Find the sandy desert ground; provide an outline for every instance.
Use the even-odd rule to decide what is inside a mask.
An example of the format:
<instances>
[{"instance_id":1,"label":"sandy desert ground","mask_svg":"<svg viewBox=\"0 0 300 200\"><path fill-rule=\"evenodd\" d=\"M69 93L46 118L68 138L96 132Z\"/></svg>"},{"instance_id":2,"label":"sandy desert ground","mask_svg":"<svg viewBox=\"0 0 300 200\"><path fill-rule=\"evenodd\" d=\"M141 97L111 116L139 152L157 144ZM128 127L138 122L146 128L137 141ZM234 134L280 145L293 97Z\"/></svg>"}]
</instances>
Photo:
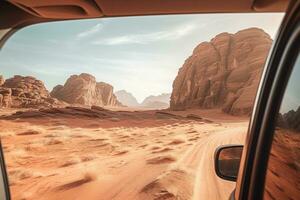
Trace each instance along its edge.
<instances>
[{"instance_id":1,"label":"sandy desert ground","mask_svg":"<svg viewBox=\"0 0 300 200\"><path fill-rule=\"evenodd\" d=\"M264 195L264 199L269 200L276 198L281 199L286 199L295 200L299 199L300 181L299 166L300 168L300 155L299 157L300 147L299 132L295 130L290 130L282 128L277 127L276 132L274 139L274 144L271 151L270 156L270 160L268 164L267 176L266 181L266 189ZM293 159L289 159L291 155ZM285 156L289 154L289 157Z\"/></svg>"},{"instance_id":2,"label":"sandy desert ground","mask_svg":"<svg viewBox=\"0 0 300 200\"><path fill-rule=\"evenodd\" d=\"M9 111L3 112L6 116L1 118L0 123L1 137L4 149L12 197L15 200L35 199L50 200L80 200L84 199L97 200L106 200L110 199L121 200L140 199L144 200L151 199L159 200L168 199L227 199L234 186L233 182L223 181L215 176L213 165L213 155L216 147L223 144L242 144L248 124L248 117L236 117L224 114L218 110L193 110L181 112L157 111L113 111L89 109L69 108L38 111L26 111L11 115Z\"/></svg>"}]
</instances>

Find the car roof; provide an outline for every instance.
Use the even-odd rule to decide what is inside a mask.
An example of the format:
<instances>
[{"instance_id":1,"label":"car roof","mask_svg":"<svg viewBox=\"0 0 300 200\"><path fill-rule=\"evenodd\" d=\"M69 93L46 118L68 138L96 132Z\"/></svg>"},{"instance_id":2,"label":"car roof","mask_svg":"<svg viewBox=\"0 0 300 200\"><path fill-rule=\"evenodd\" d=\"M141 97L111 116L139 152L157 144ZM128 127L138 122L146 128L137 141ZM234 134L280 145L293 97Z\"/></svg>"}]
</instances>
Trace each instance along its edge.
<instances>
[{"instance_id":1,"label":"car roof","mask_svg":"<svg viewBox=\"0 0 300 200\"><path fill-rule=\"evenodd\" d=\"M85 19L106 17L127 16L149 15L168 14L208 13L244 13L267 12L284 12L288 4L289 0L62 0L58 1L48 0L8 0L0 3L0 29L8 29L27 26L33 24L43 22L74 19Z\"/></svg>"}]
</instances>

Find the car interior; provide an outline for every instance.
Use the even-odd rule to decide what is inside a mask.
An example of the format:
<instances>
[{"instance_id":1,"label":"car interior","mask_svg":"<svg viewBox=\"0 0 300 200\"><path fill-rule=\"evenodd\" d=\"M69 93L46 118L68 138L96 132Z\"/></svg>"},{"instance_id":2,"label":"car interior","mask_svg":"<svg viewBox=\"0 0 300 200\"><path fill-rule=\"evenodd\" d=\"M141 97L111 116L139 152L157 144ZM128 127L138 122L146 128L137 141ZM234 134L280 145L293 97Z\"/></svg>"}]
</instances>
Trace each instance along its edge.
<instances>
[{"instance_id":1,"label":"car interior","mask_svg":"<svg viewBox=\"0 0 300 200\"><path fill-rule=\"evenodd\" d=\"M229 0L225 1L209 0L66 0L57 1L43 0L7 0L0 2L0 199L6 200L55 199L144 199L179 199L294 200L300 199L300 90L298 78L300 74L300 0Z\"/></svg>"}]
</instances>

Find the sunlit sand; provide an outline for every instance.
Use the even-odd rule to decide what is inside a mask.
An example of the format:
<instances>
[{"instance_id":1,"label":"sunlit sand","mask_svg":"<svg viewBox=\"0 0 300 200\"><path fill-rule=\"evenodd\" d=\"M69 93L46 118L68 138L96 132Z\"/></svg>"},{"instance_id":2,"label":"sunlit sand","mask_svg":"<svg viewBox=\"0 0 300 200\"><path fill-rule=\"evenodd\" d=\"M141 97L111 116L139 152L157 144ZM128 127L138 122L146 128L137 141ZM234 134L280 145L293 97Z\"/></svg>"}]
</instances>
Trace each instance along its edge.
<instances>
[{"instance_id":1,"label":"sunlit sand","mask_svg":"<svg viewBox=\"0 0 300 200\"><path fill-rule=\"evenodd\" d=\"M168 111L97 111L90 109L76 111L76 109L71 108L57 114L36 112L33 116L31 111L26 111L18 115L10 115L6 111L7 117L2 117L0 122L1 134L9 178L12 199L45 199L49 200L100 199L144 199L227 199L234 186L233 182L223 181L215 176L213 165L213 155L216 147L223 144L242 144L248 123L247 117L235 117L224 114L220 110ZM99 117L90 117L97 112ZM78 111L77 115L71 114Z\"/></svg>"}]
</instances>

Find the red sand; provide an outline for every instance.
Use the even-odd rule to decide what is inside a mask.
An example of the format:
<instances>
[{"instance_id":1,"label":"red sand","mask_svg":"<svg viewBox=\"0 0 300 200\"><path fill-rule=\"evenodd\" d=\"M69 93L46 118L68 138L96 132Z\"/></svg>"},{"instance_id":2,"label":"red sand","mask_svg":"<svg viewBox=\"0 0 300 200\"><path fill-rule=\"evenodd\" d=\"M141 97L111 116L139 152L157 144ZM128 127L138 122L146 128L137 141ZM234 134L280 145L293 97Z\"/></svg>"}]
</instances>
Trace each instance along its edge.
<instances>
[{"instance_id":1,"label":"red sand","mask_svg":"<svg viewBox=\"0 0 300 200\"><path fill-rule=\"evenodd\" d=\"M94 119L81 117L71 118L41 118L14 120L0 120L0 126L10 184L12 199L37 199L54 200L61 199L68 200L83 199L96 200L117 199L121 200L128 199L227 199L234 186L233 182L223 181L215 176L213 165L213 154L217 146L224 144L239 144L243 142L248 123L247 118L234 117L223 114L216 110L192 112L214 121L210 123L198 121L174 119L148 119L135 120L130 118L114 119ZM171 112L179 115L186 115L193 111L186 112Z\"/></svg>"}]
</instances>

